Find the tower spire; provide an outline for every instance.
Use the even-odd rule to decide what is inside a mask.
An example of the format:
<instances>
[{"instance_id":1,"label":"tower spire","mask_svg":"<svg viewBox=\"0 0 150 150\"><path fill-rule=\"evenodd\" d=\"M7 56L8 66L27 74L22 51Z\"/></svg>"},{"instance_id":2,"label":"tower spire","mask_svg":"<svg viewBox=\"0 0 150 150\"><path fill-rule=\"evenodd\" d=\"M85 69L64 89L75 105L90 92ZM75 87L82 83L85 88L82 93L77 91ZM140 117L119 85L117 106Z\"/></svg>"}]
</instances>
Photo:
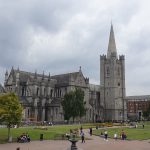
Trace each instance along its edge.
<instances>
[{"instance_id":1,"label":"tower spire","mask_svg":"<svg viewBox=\"0 0 150 150\"><path fill-rule=\"evenodd\" d=\"M112 23L111 21L111 26L109 40L108 49L107 54L107 58L110 58L111 56L112 55L116 57L117 57L117 53L115 39L114 32Z\"/></svg>"}]
</instances>

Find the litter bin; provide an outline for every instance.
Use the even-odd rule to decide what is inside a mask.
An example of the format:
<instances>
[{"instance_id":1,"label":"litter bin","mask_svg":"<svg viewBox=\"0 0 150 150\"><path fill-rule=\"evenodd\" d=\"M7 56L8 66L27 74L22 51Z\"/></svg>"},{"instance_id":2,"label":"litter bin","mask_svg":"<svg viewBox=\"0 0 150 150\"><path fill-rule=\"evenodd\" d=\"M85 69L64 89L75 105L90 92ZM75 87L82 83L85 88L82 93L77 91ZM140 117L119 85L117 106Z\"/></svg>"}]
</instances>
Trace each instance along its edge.
<instances>
[{"instance_id":1,"label":"litter bin","mask_svg":"<svg viewBox=\"0 0 150 150\"><path fill-rule=\"evenodd\" d=\"M40 134L40 141L44 140L43 139L43 134Z\"/></svg>"},{"instance_id":2,"label":"litter bin","mask_svg":"<svg viewBox=\"0 0 150 150\"><path fill-rule=\"evenodd\" d=\"M10 136L8 142L11 143L12 141L12 136Z\"/></svg>"}]
</instances>

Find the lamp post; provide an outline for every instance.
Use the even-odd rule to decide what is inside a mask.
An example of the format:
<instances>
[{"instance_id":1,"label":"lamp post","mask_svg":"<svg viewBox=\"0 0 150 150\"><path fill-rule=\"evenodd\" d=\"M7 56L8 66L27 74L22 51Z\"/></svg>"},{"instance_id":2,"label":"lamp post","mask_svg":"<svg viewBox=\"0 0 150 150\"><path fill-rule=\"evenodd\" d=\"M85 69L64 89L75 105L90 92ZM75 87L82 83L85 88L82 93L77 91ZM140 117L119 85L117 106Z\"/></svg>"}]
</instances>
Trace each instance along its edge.
<instances>
[{"instance_id":1,"label":"lamp post","mask_svg":"<svg viewBox=\"0 0 150 150\"><path fill-rule=\"evenodd\" d=\"M136 120L138 120L138 104L136 102Z\"/></svg>"},{"instance_id":2,"label":"lamp post","mask_svg":"<svg viewBox=\"0 0 150 150\"><path fill-rule=\"evenodd\" d=\"M93 111L93 124L95 121L95 113L94 109L96 108L94 108L95 106L94 98L92 103Z\"/></svg>"}]
</instances>

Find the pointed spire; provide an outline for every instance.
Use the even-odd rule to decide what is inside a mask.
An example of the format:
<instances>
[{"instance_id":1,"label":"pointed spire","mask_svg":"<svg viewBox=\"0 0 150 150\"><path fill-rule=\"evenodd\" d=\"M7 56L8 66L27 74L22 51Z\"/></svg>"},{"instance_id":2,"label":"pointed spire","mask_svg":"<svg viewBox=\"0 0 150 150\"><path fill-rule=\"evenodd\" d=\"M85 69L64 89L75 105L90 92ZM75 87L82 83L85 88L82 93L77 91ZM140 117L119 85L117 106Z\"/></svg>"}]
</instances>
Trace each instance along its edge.
<instances>
[{"instance_id":1,"label":"pointed spire","mask_svg":"<svg viewBox=\"0 0 150 150\"><path fill-rule=\"evenodd\" d=\"M20 70L18 65L17 71L19 71Z\"/></svg>"},{"instance_id":2,"label":"pointed spire","mask_svg":"<svg viewBox=\"0 0 150 150\"><path fill-rule=\"evenodd\" d=\"M35 73L34 78L37 79L37 71L35 69Z\"/></svg>"},{"instance_id":3,"label":"pointed spire","mask_svg":"<svg viewBox=\"0 0 150 150\"><path fill-rule=\"evenodd\" d=\"M43 70L42 80L44 80L44 72Z\"/></svg>"},{"instance_id":4,"label":"pointed spire","mask_svg":"<svg viewBox=\"0 0 150 150\"><path fill-rule=\"evenodd\" d=\"M13 66L12 65L11 74L14 76L15 71L14 70Z\"/></svg>"},{"instance_id":5,"label":"pointed spire","mask_svg":"<svg viewBox=\"0 0 150 150\"><path fill-rule=\"evenodd\" d=\"M111 27L110 32L109 41L107 54L107 58L110 58L111 56L112 55L116 57L117 57L117 53L115 39L114 32L112 23L111 22Z\"/></svg>"},{"instance_id":6,"label":"pointed spire","mask_svg":"<svg viewBox=\"0 0 150 150\"><path fill-rule=\"evenodd\" d=\"M50 77L50 72L49 74L48 81L50 81L51 75Z\"/></svg>"},{"instance_id":7,"label":"pointed spire","mask_svg":"<svg viewBox=\"0 0 150 150\"><path fill-rule=\"evenodd\" d=\"M80 65L79 72L82 72L81 67Z\"/></svg>"},{"instance_id":8,"label":"pointed spire","mask_svg":"<svg viewBox=\"0 0 150 150\"><path fill-rule=\"evenodd\" d=\"M5 83L8 78L8 71L6 69L5 78Z\"/></svg>"},{"instance_id":9,"label":"pointed spire","mask_svg":"<svg viewBox=\"0 0 150 150\"><path fill-rule=\"evenodd\" d=\"M12 65L11 71L14 72L14 69Z\"/></svg>"},{"instance_id":10,"label":"pointed spire","mask_svg":"<svg viewBox=\"0 0 150 150\"><path fill-rule=\"evenodd\" d=\"M5 76L8 76L8 71L6 69Z\"/></svg>"}]
</instances>

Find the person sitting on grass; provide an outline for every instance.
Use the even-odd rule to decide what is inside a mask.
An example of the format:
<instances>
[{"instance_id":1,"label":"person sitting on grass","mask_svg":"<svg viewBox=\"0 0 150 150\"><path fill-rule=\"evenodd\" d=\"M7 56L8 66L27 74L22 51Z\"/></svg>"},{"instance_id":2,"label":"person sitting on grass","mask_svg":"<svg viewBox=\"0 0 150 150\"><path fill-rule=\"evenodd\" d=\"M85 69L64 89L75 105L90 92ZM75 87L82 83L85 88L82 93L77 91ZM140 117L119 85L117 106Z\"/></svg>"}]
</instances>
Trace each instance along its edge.
<instances>
[{"instance_id":1,"label":"person sitting on grass","mask_svg":"<svg viewBox=\"0 0 150 150\"><path fill-rule=\"evenodd\" d=\"M107 129L104 133L104 140L108 141L108 140L107 137L108 139L108 134Z\"/></svg>"},{"instance_id":2,"label":"person sitting on grass","mask_svg":"<svg viewBox=\"0 0 150 150\"><path fill-rule=\"evenodd\" d=\"M114 139L117 140L118 136L116 132L114 135Z\"/></svg>"},{"instance_id":3,"label":"person sitting on grass","mask_svg":"<svg viewBox=\"0 0 150 150\"><path fill-rule=\"evenodd\" d=\"M26 142L30 142L30 138L28 134L26 133L27 134L23 133L20 137L17 138L17 142L25 143Z\"/></svg>"}]
</instances>

